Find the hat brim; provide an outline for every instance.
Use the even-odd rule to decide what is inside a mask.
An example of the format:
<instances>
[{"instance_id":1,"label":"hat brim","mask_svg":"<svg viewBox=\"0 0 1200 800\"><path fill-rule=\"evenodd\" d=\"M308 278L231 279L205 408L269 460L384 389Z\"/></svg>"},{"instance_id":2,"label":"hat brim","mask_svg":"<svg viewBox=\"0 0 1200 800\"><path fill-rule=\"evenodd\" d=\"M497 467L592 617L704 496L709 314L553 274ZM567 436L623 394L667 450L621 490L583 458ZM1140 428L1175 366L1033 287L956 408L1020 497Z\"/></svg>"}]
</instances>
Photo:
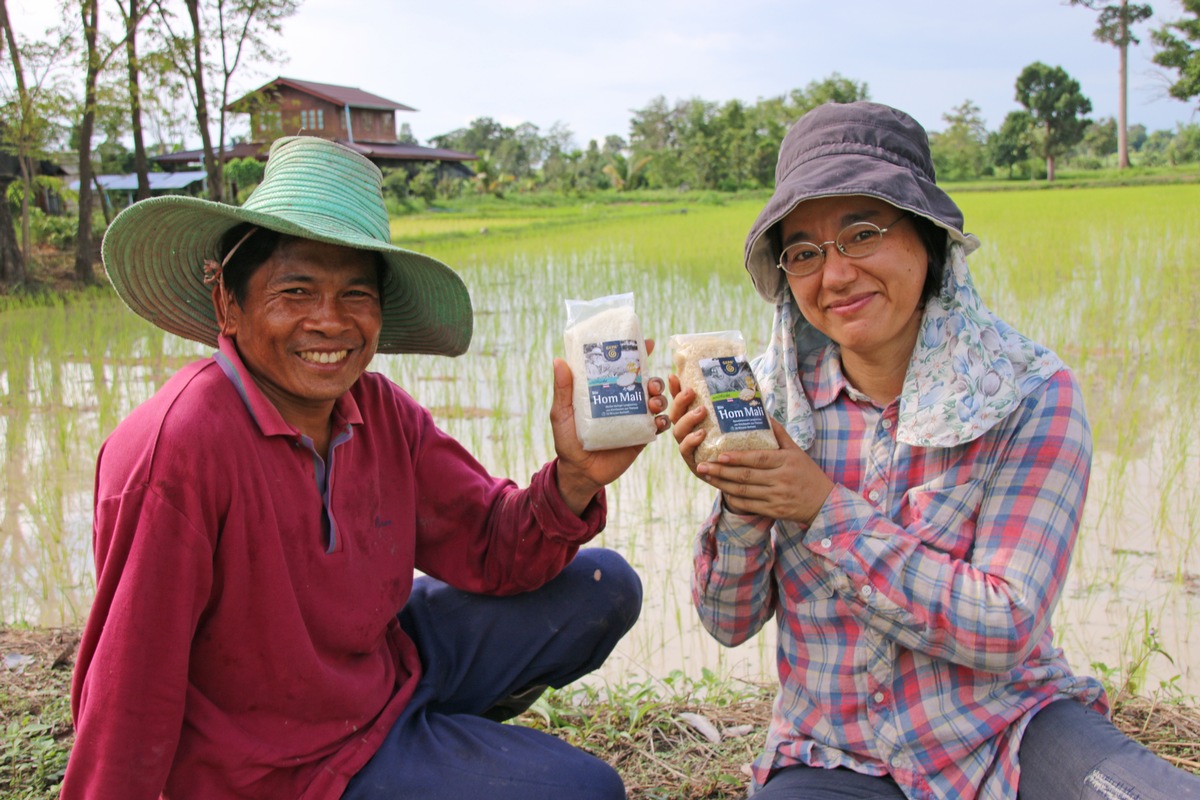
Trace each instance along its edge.
<instances>
[{"instance_id":1,"label":"hat brim","mask_svg":"<svg viewBox=\"0 0 1200 800\"><path fill-rule=\"evenodd\" d=\"M218 329L209 286L204 283L203 261L220 259L220 240L228 230L243 222L288 235L380 253L387 267L382 302L382 323L377 351L383 353L418 353L460 355L468 349L474 327L471 300L464 282L451 268L434 258L388 244L349 229L333 232L253 210L185 196L169 196L141 201L123 210L111 224L102 241L104 267L117 292L131 310L168 332L216 347Z\"/></svg>"},{"instance_id":2,"label":"hat brim","mask_svg":"<svg viewBox=\"0 0 1200 800\"><path fill-rule=\"evenodd\" d=\"M789 291L785 274L778 268L767 233L804 201L823 197L857 195L873 197L927 219L945 230L953 240L962 243L969 253L979 245L978 238L963 232L963 216L954 201L936 184L914 175L910 169L870 156L842 153L809 160L783 178L753 225L745 243L745 265L760 296L772 304L785 301Z\"/></svg>"}]
</instances>

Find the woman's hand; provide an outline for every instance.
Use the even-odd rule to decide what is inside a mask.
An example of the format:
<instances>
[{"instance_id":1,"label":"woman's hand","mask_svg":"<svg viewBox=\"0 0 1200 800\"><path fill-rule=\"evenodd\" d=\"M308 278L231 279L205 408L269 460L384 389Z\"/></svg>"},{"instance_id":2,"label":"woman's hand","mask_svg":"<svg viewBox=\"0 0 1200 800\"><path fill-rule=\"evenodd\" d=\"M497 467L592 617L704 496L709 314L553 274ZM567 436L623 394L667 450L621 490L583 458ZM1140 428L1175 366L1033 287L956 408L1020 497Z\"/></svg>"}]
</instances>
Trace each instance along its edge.
<instances>
[{"instance_id":1,"label":"woman's hand","mask_svg":"<svg viewBox=\"0 0 1200 800\"><path fill-rule=\"evenodd\" d=\"M678 414L673 403L672 418L675 423L675 436L685 461L696 475L722 493L725 507L732 512L745 515L759 515L778 520L789 520L807 527L817 515L834 487L833 483L808 454L795 443L776 420L770 421L779 449L734 451L723 453L714 461L695 463L695 447L703 440L704 432L694 428L704 417L705 409ZM691 390L675 394L674 403L688 403ZM671 375L672 389L678 388L678 379Z\"/></svg>"},{"instance_id":2,"label":"woman's hand","mask_svg":"<svg viewBox=\"0 0 1200 800\"><path fill-rule=\"evenodd\" d=\"M646 445L639 445L606 450L588 451L583 449L576 432L573 402L573 380L570 368L563 359L555 359L553 364L554 376L554 392L550 416L556 454L558 458L557 477L559 491L564 500L574 513L581 514L600 489L620 477L634 461ZM666 413L668 403L664 393L664 384L661 378L651 377L646 384L648 411L655 415L656 431L660 434L671 425ZM654 351L654 340L646 339L647 355Z\"/></svg>"},{"instance_id":3,"label":"woman's hand","mask_svg":"<svg viewBox=\"0 0 1200 800\"><path fill-rule=\"evenodd\" d=\"M681 455L691 472L703 480L704 476L697 472L696 450L705 437L707 432L700 426L707 414L707 408L702 404L689 411L689 405L697 398L693 389L682 389L678 376L672 373L668 378L672 399L669 411L670 424Z\"/></svg>"}]
</instances>

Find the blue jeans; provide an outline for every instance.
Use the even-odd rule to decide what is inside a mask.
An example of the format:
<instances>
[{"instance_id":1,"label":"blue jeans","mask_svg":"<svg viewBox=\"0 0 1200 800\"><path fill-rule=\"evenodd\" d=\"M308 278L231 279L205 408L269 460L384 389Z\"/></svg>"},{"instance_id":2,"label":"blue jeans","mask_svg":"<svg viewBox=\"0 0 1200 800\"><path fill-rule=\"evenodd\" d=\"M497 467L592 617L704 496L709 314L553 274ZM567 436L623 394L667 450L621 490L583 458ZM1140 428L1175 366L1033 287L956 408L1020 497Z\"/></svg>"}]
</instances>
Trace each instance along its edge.
<instances>
[{"instance_id":1,"label":"blue jeans","mask_svg":"<svg viewBox=\"0 0 1200 800\"><path fill-rule=\"evenodd\" d=\"M427 799L536 800L567 797L591 800L624 800L623 781L608 764L548 734L515 725L497 723L480 716L502 698L535 685L562 686L598 668L639 616L642 591L638 576L620 555L604 549L585 549L552 581L535 591L506 598L463 593L429 577L418 578L399 620L417 645L424 670L413 697L373 758L350 780L342 800Z\"/></svg>"},{"instance_id":2,"label":"blue jeans","mask_svg":"<svg viewBox=\"0 0 1200 800\"><path fill-rule=\"evenodd\" d=\"M1018 757L1021 771L1018 800L1200 800L1200 777L1177 769L1119 731L1105 716L1073 700L1060 700L1045 707L1032 718L1020 742ZM784 768L772 774L765 786L753 794L754 800L903 800L904 795L892 778L867 776L844 769L830 770L800 766Z\"/></svg>"}]
</instances>

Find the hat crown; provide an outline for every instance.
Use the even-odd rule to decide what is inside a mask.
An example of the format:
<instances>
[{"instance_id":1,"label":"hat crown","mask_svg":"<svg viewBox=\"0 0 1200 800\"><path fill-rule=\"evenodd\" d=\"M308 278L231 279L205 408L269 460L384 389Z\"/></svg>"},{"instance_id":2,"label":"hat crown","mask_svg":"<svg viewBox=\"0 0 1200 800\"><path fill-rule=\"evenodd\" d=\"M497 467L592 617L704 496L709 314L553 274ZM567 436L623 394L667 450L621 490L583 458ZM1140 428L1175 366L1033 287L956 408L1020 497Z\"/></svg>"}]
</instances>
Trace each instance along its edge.
<instances>
[{"instance_id":1,"label":"hat crown","mask_svg":"<svg viewBox=\"0 0 1200 800\"><path fill-rule=\"evenodd\" d=\"M776 172L776 184L780 184L795 169L814 159L840 155L858 155L880 159L910 171L919 179L935 183L935 174L927 134L922 126L902 111L877 103L861 101L846 104L833 103L822 105L806 113L789 130L781 146Z\"/></svg>"},{"instance_id":2,"label":"hat crown","mask_svg":"<svg viewBox=\"0 0 1200 800\"><path fill-rule=\"evenodd\" d=\"M387 212L382 195L382 175L378 167L361 155L339 144L315 137L298 136L280 138L272 145L262 180L243 205L245 209L287 219L319 235L345 236L348 229L384 244L391 242Z\"/></svg>"}]
</instances>

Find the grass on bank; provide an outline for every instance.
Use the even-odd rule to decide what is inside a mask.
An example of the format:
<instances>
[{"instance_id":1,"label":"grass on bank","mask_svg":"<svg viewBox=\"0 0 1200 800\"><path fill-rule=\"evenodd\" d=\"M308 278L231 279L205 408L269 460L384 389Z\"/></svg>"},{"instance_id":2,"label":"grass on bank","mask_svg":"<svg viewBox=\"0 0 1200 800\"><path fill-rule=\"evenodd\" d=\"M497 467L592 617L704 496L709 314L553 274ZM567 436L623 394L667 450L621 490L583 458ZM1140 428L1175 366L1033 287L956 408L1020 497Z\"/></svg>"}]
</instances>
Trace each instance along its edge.
<instances>
[{"instance_id":1,"label":"grass on bank","mask_svg":"<svg viewBox=\"0 0 1200 800\"><path fill-rule=\"evenodd\" d=\"M518 719L519 723L547 731L610 762L624 778L630 800L730 800L744 797L748 781L745 768L761 750L770 713L771 687L726 679L706 670L697 679L675 672L664 678L606 686L575 685L548 693ZM70 677L80 633L75 629L46 630L0 627L0 800L50 800L56 797L73 740L68 699ZM1114 720L1120 728L1175 765L1200 775L1200 710L1177 699L1162 702L1142 697L1124 697L1115 709Z\"/></svg>"}]
</instances>

